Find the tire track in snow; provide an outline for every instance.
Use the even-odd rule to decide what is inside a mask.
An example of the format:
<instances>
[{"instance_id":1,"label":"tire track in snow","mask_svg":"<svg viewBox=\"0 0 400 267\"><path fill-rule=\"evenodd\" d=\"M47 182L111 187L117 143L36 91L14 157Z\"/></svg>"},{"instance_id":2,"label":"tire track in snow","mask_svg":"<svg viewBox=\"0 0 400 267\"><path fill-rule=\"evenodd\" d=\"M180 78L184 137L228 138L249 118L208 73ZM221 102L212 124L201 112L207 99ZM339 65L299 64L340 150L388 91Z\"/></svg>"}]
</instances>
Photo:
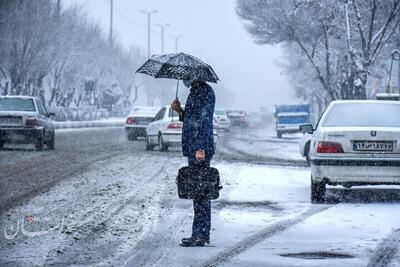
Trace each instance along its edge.
<instances>
[{"instance_id":1,"label":"tire track in snow","mask_svg":"<svg viewBox=\"0 0 400 267\"><path fill-rule=\"evenodd\" d=\"M122 233L111 234L114 230L127 230L121 226L118 218L122 216L126 219L122 214L126 211L131 210L137 210L137 222L133 223L129 229L133 228L136 236L132 240L138 239L146 229L142 226L147 223L146 219L146 214L155 212L149 202L154 202L158 197L159 193L153 192L153 187L147 188L138 187L136 192L132 192L131 197L124 199L117 198L115 203L110 203L109 207L103 211L92 212L96 207L87 211L93 215L74 227L74 231L81 234L80 238L75 241L73 237L65 240L66 243L62 247L69 249L61 255L57 253L57 249L52 250L48 255L46 263L55 265L64 264L84 265L88 263L109 265L113 261L115 256L112 250L107 249L107 243L113 241L112 245L115 251L120 247ZM151 172L151 176L143 176L147 173L144 170L136 174L136 177L149 177L145 184L156 183L166 173L164 169L167 163L164 161L155 168L147 171ZM129 169L125 169L124 172L137 171L137 167L142 165L149 160L149 156L145 154L144 156L139 156L138 160L129 166ZM77 251L87 255L76 257L73 260L71 257ZM94 252L87 249L88 244L96 248ZM112 235L112 238L104 239L101 235ZM88 257L92 258L90 262L84 257ZM119 251L117 254L125 252ZM127 235L134 235L130 233ZM105 258L100 257L105 256Z\"/></svg>"},{"instance_id":2,"label":"tire track in snow","mask_svg":"<svg viewBox=\"0 0 400 267\"><path fill-rule=\"evenodd\" d=\"M118 266L163 266L162 261L171 255L171 249L176 244L176 240L171 240L170 236L178 236L190 221L190 219L187 215L187 209L178 208L182 205L176 197L175 190L175 184L167 181L167 185L163 190L163 194L161 194L157 204L161 207L155 219L150 231L143 237L131 251L130 254L117 260L118 261L112 263ZM176 166L168 164L164 172L169 173L174 172Z\"/></svg>"},{"instance_id":3,"label":"tire track in snow","mask_svg":"<svg viewBox=\"0 0 400 267\"><path fill-rule=\"evenodd\" d=\"M394 257L396 254L399 248L400 238L400 229L397 229L394 231L388 236L379 243L367 266L368 267L381 267L388 266L388 265Z\"/></svg>"},{"instance_id":4,"label":"tire track in snow","mask_svg":"<svg viewBox=\"0 0 400 267\"><path fill-rule=\"evenodd\" d=\"M244 252L264 240L284 231L289 228L298 224L304 221L310 217L315 215L335 206L336 205L324 206L313 206L305 212L293 218L288 219L277 222L250 236L237 243L237 244L219 253L214 257L210 259L200 266L211 267L220 265L220 264L228 261L232 258Z\"/></svg>"}]
</instances>

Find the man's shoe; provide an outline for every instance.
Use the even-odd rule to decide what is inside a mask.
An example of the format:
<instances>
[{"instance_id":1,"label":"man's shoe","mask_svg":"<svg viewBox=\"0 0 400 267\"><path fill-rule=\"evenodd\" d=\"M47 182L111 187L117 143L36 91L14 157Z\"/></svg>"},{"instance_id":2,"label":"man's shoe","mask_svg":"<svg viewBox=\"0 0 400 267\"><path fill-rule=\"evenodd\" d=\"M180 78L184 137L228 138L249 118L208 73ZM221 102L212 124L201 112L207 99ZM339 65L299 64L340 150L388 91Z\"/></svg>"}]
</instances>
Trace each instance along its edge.
<instances>
[{"instance_id":1,"label":"man's shoe","mask_svg":"<svg viewBox=\"0 0 400 267\"><path fill-rule=\"evenodd\" d=\"M183 238L180 243L180 246L187 247L195 247L196 245L195 238L191 237L189 238Z\"/></svg>"},{"instance_id":2,"label":"man's shoe","mask_svg":"<svg viewBox=\"0 0 400 267\"><path fill-rule=\"evenodd\" d=\"M205 237L207 238L196 238L195 240L196 246L200 246L200 247L204 246L209 245L210 241L209 237Z\"/></svg>"},{"instance_id":3,"label":"man's shoe","mask_svg":"<svg viewBox=\"0 0 400 267\"><path fill-rule=\"evenodd\" d=\"M198 246L201 247L209 244L210 242L210 241L209 237L205 238L197 238L192 237L188 238L183 238L180 243L181 246L186 247L194 247Z\"/></svg>"}]
</instances>

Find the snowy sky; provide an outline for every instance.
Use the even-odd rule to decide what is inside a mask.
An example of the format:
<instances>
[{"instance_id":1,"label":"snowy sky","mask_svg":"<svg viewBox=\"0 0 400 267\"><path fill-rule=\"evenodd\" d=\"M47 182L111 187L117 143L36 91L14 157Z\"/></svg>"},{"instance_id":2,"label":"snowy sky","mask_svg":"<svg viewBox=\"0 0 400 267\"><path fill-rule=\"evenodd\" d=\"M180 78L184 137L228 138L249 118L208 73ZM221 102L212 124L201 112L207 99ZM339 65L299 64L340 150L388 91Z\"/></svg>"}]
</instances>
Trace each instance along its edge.
<instances>
[{"instance_id":1,"label":"snowy sky","mask_svg":"<svg viewBox=\"0 0 400 267\"><path fill-rule=\"evenodd\" d=\"M262 106L272 106L277 103L294 101L294 93L289 86L285 72L276 64L282 61L282 50L276 46L261 46L254 44L250 36L245 30L241 21L235 12L236 0L114 0L114 29L119 40L126 46L134 45L141 47L147 51L147 16L139 10L159 10L152 18L152 29L151 33L152 53L157 54L161 53L161 36L160 29L155 23L163 24L172 23L166 28L165 37L165 53L175 52L174 41L171 35L183 35L179 42L179 50L192 54L211 64L219 76L224 86L234 93L234 105L241 108L256 110ZM109 28L109 0L61 0L64 6L75 4L81 5L94 20L102 25L107 33Z\"/></svg>"}]
</instances>

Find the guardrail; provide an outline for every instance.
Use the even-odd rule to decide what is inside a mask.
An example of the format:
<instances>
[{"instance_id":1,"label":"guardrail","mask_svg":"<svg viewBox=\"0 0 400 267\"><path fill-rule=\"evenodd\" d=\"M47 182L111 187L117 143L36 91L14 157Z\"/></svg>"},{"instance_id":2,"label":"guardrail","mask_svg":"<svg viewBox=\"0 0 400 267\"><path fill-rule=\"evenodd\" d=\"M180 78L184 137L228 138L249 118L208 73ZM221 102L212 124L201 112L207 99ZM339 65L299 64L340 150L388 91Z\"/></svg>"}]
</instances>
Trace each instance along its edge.
<instances>
[{"instance_id":1,"label":"guardrail","mask_svg":"<svg viewBox=\"0 0 400 267\"><path fill-rule=\"evenodd\" d=\"M104 127L121 127L125 125L125 121L124 117L119 119L107 120L87 121L71 121L53 122L55 129L68 129L83 128Z\"/></svg>"}]
</instances>

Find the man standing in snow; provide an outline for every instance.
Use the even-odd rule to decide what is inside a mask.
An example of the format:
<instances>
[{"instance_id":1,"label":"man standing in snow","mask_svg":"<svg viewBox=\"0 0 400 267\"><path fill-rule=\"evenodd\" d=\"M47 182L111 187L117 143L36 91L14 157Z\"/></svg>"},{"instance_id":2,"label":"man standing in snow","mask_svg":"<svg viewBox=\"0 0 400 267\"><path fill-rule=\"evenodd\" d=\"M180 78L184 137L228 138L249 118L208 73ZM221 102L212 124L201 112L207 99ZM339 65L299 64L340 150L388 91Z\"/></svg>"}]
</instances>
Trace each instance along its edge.
<instances>
[{"instance_id":1,"label":"man standing in snow","mask_svg":"<svg viewBox=\"0 0 400 267\"><path fill-rule=\"evenodd\" d=\"M188 158L188 165L191 167L200 164L204 164L209 167L210 163L215 151L213 136L213 117L215 105L215 97L213 89L206 83L202 81L183 81L185 86L190 88L190 93L186 101L185 110L182 109L180 102L176 98L171 105L172 109L179 113L180 120L183 121L182 140L182 147L183 155ZM183 238L180 244L185 247L202 246L209 244L210 240L211 216L211 202L209 196L198 196L193 199L194 211L194 217L192 229L192 236L189 238Z\"/></svg>"}]
</instances>

